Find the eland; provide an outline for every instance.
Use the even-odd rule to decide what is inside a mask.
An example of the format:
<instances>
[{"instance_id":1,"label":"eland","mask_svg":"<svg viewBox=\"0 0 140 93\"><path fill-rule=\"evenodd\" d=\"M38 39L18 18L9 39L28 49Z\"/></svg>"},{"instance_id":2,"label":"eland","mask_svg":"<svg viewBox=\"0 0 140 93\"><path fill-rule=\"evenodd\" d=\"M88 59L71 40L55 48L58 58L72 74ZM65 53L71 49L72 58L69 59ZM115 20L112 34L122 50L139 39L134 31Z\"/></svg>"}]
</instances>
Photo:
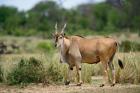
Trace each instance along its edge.
<instances>
[{"instance_id":1,"label":"eland","mask_svg":"<svg viewBox=\"0 0 140 93\"><path fill-rule=\"evenodd\" d=\"M105 79L104 83L99 86L103 87L107 82L109 77L108 73L109 74L108 70L110 69L112 74L112 81L111 86L114 86L116 82L115 79L115 73L114 66L112 61L117 50L118 46L117 41L114 39L109 37L91 38L85 38L81 36L77 35L70 36L66 36L64 33L65 27L66 29L66 23L64 26L61 31L57 31L57 24L56 22L55 28L55 32L53 35L55 41L55 45L58 49L60 54L60 62L63 62L68 64L69 68L68 73L68 77L65 83L65 85L69 85L71 78L71 70L72 72L74 65L76 68L78 81L77 85L80 86L83 82L82 83L81 72L81 65L82 63L95 64L101 62L103 66L104 72L104 79ZM120 67L120 68L124 68L123 67L122 61L118 59L118 63Z\"/></svg>"}]
</instances>

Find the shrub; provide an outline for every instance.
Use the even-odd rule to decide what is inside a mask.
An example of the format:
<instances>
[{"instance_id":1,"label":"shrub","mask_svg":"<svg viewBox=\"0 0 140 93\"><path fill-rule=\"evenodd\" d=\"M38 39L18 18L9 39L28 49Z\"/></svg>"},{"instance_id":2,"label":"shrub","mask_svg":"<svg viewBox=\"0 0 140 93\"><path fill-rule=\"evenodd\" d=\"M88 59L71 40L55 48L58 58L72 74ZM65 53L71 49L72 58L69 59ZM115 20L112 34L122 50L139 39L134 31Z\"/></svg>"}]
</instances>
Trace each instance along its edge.
<instances>
[{"instance_id":1,"label":"shrub","mask_svg":"<svg viewBox=\"0 0 140 93\"><path fill-rule=\"evenodd\" d=\"M46 71L46 77L48 81L48 83L53 83L57 84L62 83L63 79L63 76L59 67L61 66L59 66L51 63L49 64L48 65Z\"/></svg>"},{"instance_id":2,"label":"shrub","mask_svg":"<svg viewBox=\"0 0 140 93\"><path fill-rule=\"evenodd\" d=\"M20 59L22 60L18 63L17 67L14 68L9 74L7 78L9 84L15 84L30 83L35 83L42 82L42 80L46 77L44 76L45 70L44 66L43 68L43 63L40 61L34 58L30 58L29 60L24 59Z\"/></svg>"},{"instance_id":3,"label":"shrub","mask_svg":"<svg viewBox=\"0 0 140 93\"><path fill-rule=\"evenodd\" d=\"M120 83L136 83L134 84L139 83L140 83L140 70L139 65L140 67L139 60L140 60L138 52L137 54L132 53L128 54L130 55L126 54L123 56L123 60L122 60L124 65L124 69L120 69L117 64L117 61L115 65L116 69L116 81Z\"/></svg>"},{"instance_id":4,"label":"shrub","mask_svg":"<svg viewBox=\"0 0 140 93\"><path fill-rule=\"evenodd\" d=\"M51 41L47 41L49 42L40 42L37 46L37 48L45 52L49 52L49 53L53 51L54 49L53 45L52 45Z\"/></svg>"},{"instance_id":5,"label":"shrub","mask_svg":"<svg viewBox=\"0 0 140 93\"><path fill-rule=\"evenodd\" d=\"M46 68L43 63L43 62L40 61L34 58L30 58L29 60L25 59L21 59L19 63L18 63L16 67L15 66L9 74L8 73L7 79L7 83L11 85L16 84L22 84L37 83L58 84L62 82L63 78L62 76L63 76L59 68L61 66L55 65L57 64L47 63L47 64Z\"/></svg>"},{"instance_id":6,"label":"shrub","mask_svg":"<svg viewBox=\"0 0 140 93\"><path fill-rule=\"evenodd\" d=\"M92 72L92 68L93 66L92 65L84 64L82 66L82 78L83 82L87 83L91 83L91 82L92 78L91 80Z\"/></svg>"},{"instance_id":7,"label":"shrub","mask_svg":"<svg viewBox=\"0 0 140 93\"><path fill-rule=\"evenodd\" d=\"M125 41L123 41L121 45L121 51L126 52L135 51L133 52L137 51L140 51L140 44L136 42L132 42L127 40Z\"/></svg>"}]
</instances>

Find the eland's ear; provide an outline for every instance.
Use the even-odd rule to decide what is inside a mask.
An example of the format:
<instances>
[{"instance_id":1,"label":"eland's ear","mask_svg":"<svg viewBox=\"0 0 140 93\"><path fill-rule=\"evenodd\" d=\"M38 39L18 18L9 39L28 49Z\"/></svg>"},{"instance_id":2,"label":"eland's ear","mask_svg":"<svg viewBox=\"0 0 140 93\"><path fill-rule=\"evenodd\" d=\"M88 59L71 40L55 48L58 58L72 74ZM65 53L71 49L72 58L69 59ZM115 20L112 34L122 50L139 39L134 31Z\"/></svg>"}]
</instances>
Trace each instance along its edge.
<instances>
[{"instance_id":1,"label":"eland's ear","mask_svg":"<svg viewBox=\"0 0 140 93\"><path fill-rule=\"evenodd\" d=\"M65 23L62 29L61 34L63 33L64 35L64 31L65 29L67 24Z\"/></svg>"},{"instance_id":2,"label":"eland's ear","mask_svg":"<svg viewBox=\"0 0 140 93\"><path fill-rule=\"evenodd\" d=\"M61 34L64 38L65 34L65 33L61 33Z\"/></svg>"}]
</instances>

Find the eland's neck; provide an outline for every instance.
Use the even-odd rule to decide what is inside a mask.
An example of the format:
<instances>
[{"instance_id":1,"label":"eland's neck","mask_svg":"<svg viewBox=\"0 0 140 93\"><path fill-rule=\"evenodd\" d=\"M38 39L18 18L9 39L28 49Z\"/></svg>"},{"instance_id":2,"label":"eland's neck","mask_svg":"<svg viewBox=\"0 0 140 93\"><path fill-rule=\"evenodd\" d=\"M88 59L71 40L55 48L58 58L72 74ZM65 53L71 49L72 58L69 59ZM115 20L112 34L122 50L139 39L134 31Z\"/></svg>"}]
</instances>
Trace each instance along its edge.
<instances>
[{"instance_id":1,"label":"eland's neck","mask_svg":"<svg viewBox=\"0 0 140 93\"><path fill-rule=\"evenodd\" d=\"M70 45L70 40L64 37L63 40L63 41L60 48L61 52L63 52L65 54L67 51Z\"/></svg>"},{"instance_id":2,"label":"eland's neck","mask_svg":"<svg viewBox=\"0 0 140 93\"><path fill-rule=\"evenodd\" d=\"M62 62L66 63L66 54L68 49L70 45L70 40L66 38L64 38L59 50L60 54L60 58Z\"/></svg>"}]
</instances>

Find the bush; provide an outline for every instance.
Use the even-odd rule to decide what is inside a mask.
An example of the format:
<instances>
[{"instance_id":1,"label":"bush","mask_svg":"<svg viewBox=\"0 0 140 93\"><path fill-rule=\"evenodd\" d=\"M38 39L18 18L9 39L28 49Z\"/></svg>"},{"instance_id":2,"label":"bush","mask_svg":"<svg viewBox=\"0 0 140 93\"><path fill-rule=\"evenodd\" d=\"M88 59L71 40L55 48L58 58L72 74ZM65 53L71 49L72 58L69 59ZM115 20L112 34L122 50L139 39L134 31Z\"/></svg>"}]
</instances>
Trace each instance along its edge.
<instances>
[{"instance_id":1,"label":"bush","mask_svg":"<svg viewBox=\"0 0 140 93\"><path fill-rule=\"evenodd\" d=\"M116 64L116 81L119 83L132 83L136 84L140 83L140 67L139 69L140 65L139 62L140 58L139 57L139 53L135 54L133 53L129 53L131 54L125 54L127 55L123 56L123 59L124 69L120 69L119 66L118 68Z\"/></svg>"},{"instance_id":2,"label":"bush","mask_svg":"<svg viewBox=\"0 0 140 93\"><path fill-rule=\"evenodd\" d=\"M63 79L63 76L59 67L59 66L54 65L56 64L49 63L51 64L48 64L46 72L46 77L48 81L48 83L53 83L57 84L62 83Z\"/></svg>"},{"instance_id":3,"label":"bush","mask_svg":"<svg viewBox=\"0 0 140 93\"><path fill-rule=\"evenodd\" d=\"M35 29L25 29L21 28L17 28L13 31L12 32L11 34L15 36L31 36L36 34L37 33Z\"/></svg>"},{"instance_id":4,"label":"bush","mask_svg":"<svg viewBox=\"0 0 140 93\"><path fill-rule=\"evenodd\" d=\"M84 64L82 66L82 79L84 83L91 83L92 79L91 80L92 72L92 68L93 66L92 65Z\"/></svg>"},{"instance_id":5,"label":"bush","mask_svg":"<svg viewBox=\"0 0 140 93\"><path fill-rule=\"evenodd\" d=\"M132 42L127 40L125 41L123 41L121 45L121 51L124 52L128 52L132 51L137 52L135 51L140 51L140 44L136 42Z\"/></svg>"},{"instance_id":6,"label":"bush","mask_svg":"<svg viewBox=\"0 0 140 93\"><path fill-rule=\"evenodd\" d=\"M47 64L46 68L43 63L43 62L40 61L34 58L30 58L29 60L25 59L21 59L19 63L18 63L16 67L15 66L9 74L8 73L7 79L7 83L11 85L18 84L22 84L37 83L53 84L58 84L62 82L63 78L63 76L59 68L60 67L55 65L57 64L47 63Z\"/></svg>"},{"instance_id":7,"label":"bush","mask_svg":"<svg viewBox=\"0 0 140 93\"><path fill-rule=\"evenodd\" d=\"M37 83L42 82L45 78L45 74L44 76L45 70L44 66L43 68L43 63L40 61L35 59L35 58L31 58L28 60L24 59L20 59L22 60L18 63L17 67L14 68L9 74L7 78L9 84L15 84L30 83Z\"/></svg>"},{"instance_id":8,"label":"bush","mask_svg":"<svg viewBox=\"0 0 140 93\"><path fill-rule=\"evenodd\" d=\"M45 52L49 52L49 53L53 51L54 50L53 43L52 45L51 41L47 41L49 42L40 42L37 46L37 48Z\"/></svg>"}]
</instances>

